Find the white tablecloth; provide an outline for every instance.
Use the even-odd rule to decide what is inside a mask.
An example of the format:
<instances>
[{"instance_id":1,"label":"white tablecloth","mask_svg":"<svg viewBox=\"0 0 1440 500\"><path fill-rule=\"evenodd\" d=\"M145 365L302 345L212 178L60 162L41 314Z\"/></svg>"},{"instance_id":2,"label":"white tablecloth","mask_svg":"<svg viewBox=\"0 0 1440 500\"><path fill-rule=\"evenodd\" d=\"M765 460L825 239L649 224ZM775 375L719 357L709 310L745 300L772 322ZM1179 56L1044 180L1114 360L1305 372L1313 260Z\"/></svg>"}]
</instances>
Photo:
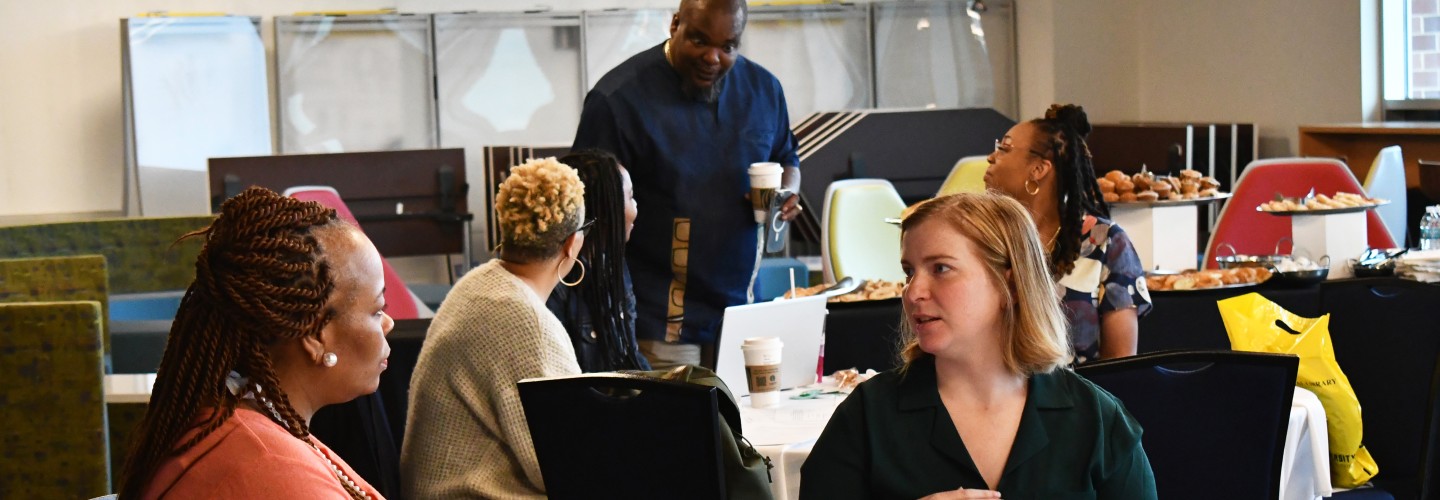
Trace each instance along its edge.
<instances>
[{"instance_id":1,"label":"white tablecloth","mask_svg":"<svg viewBox=\"0 0 1440 500\"><path fill-rule=\"evenodd\" d=\"M843 397L839 395L824 395L815 399L797 400L789 399L801 391L782 391L780 407L757 409L749 407L749 397L742 397L740 403L743 433L760 452L770 458L774 467L772 471L772 492L777 500L799 499L800 469L828 420ZM1285 500L1313 499L1331 495L1332 490L1329 480L1328 439L1324 410L1313 393L1297 387L1292 405L1282 461L1280 497Z\"/></svg>"}]
</instances>

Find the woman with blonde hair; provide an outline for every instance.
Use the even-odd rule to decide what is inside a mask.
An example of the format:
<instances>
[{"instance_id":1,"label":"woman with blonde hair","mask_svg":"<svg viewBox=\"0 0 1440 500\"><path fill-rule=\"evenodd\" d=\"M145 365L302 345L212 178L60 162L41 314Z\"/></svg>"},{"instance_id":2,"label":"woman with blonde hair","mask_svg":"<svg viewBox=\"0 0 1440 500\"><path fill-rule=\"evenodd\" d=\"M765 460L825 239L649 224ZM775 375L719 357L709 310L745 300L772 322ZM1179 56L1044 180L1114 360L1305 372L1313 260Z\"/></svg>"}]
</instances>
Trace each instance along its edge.
<instances>
[{"instance_id":1,"label":"woman with blonde hair","mask_svg":"<svg viewBox=\"0 0 1440 500\"><path fill-rule=\"evenodd\" d=\"M585 237L584 186L573 169L548 158L516 166L502 183L494 203L502 239L496 258L468 272L455 286L440 307L428 331L411 382L408 421L401 454L402 490L407 498L545 498L544 484L518 393L517 382L524 379L581 374L572 343L562 323L546 308L545 301L557 284L575 285L585 278L585 268L576 265ZM564 280L576 268L575 277Z\"/></svg>"},{"instance_id":2,"label":"woman with blonde hair","mask_svg":"<svg viewBox=\"0 0 1440 500\"><path fill-rule=\"evenodd\" d=\"M924 202L902 221L902 267L905 271L902 367L862 383L836 410L803 467L802 499L889 498L1049 498L1072 497L1146 499L1156 498L1153 474L1140 441L1141 429L1117 399L1064 367L1070 357L1064 316L1058 304L1039 238L1025 209L1011 198L989 193L955 195Z\"/></svg>"}]
</instances>

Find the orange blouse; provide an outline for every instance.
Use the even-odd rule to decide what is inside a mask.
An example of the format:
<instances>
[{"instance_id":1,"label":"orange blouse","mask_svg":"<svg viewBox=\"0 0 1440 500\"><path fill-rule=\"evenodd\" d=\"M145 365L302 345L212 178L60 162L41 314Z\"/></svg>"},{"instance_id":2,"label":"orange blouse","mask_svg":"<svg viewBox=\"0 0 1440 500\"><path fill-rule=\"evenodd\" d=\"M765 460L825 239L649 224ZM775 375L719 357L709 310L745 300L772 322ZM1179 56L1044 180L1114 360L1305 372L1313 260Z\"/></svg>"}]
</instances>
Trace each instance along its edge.
<instances>
[{"instance_id":1,"label":"orange blouse","mask_svg":"<svg viewBox=\"0 0 1440 500\"><path fill-rule=\"evenodd\" d=\"M307 443L290 435L287 430L263 414L242 406L237 408L232 417L189 450L162 463L144 495L143 499L172 498L289 498L346 499L350 497L326 461ZM318 448L325 454L363 491L373 498L383 498L336 454L312 436Z\"/></svg>"}]
</instances>

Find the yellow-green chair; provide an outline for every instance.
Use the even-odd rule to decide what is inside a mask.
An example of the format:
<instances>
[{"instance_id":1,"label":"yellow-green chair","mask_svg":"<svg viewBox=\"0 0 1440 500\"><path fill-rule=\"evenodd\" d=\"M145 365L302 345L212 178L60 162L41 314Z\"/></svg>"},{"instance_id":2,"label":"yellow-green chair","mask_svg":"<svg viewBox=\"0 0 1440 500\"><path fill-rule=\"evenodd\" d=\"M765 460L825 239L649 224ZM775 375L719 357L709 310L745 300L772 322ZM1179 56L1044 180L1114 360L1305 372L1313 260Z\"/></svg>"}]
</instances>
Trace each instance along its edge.
<instances>
[{"instance_id":1,"label":"yellow-green chair","mask_svg":"<svg viewBox=\"0 0 1440 500\"><path fill-rule=\"evenodd\" d=\"M905 203L891 184L884 179L853 179L833 182L827 189L822 217L822 269L826 283L833 283L845 277L852 277L858 280L882 279L903 282L904 276L900 263L900 231L898 226L885 220L898 218L905 207Z\"/></svg>"},{"instance_id":2,"label":"yellow-green chair","mask_svg":"<svg viewBox=\"0 0 1440 500\"><path fill-rule=\"evenodd\" d=\"M106 257L111 293L122 294L184 290L193 279L195 262L201 246L199 238L175 244L180 236L210 224L214 218L210 216L188 217L132 218L0 227L0 258L44 257L82 255L102 255Z\"/></svg>"},{"instance_id":3,"label":"yellow-green chair","mask_svg":"<svg viewBox=\"0 0 1440 500\"><path fill-rule=\"evenodd\" d=\"M942 184L941 188L936 195L937 197L966 192L973 193L984 192L986 188L984 181L984 175L989 165L987 156L969 156L961 159L957 162Z\"/></svg>"},{"instance_id":4,"label":"yellow-green chair","mask_svg":"<svg viewBox=\"0 0 1440 500\"><path fill-rule=\"evenodd\" d=\"M73 256L11 259L0 258L0 303L66 301L96 301L101 307L103 345L106 355L112 352L107 318L109 290L105 257L98 255Z\"/></svg>"},{"instance_id":5,"label":"yellow-green chair","mask_svg":"<svg viewBox=\"0 0 1440 500\"><path fill-rule=\"evenodd\" d=\"M110 478L103 379L101 313L100 303L92 301L34 302L0 304L0 409L0 485L0 498L92 498L110 493Z\"/></svg>"}]
</instances>

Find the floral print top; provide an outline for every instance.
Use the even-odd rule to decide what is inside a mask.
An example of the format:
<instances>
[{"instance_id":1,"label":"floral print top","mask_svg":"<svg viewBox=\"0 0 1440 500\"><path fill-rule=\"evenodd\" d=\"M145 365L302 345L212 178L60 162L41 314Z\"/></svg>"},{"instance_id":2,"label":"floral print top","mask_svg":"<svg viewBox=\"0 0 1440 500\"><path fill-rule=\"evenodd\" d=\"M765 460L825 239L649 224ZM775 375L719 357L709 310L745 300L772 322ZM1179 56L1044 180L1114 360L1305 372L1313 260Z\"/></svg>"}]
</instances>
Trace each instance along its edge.
<instances>
[{"instance_id":1,"label":"floral print top","mask_svg":"<svg viewBox=\"0 0 1440 500\"><path fill-rule=\"evenodd\" d=\"M1100 317L1112 311L1133 307L1141 318L1153 307L1144 278L1144 270L1131 241L1123 230L1111 220L1087 215L1084 220L1081 232L1083 239L1074 269L1060 280L1057 288L1069 326L1069 334L1075 355L1074 364L1080 364L1099 358L1100 328Z\"/></svg>"}]
</instances>

